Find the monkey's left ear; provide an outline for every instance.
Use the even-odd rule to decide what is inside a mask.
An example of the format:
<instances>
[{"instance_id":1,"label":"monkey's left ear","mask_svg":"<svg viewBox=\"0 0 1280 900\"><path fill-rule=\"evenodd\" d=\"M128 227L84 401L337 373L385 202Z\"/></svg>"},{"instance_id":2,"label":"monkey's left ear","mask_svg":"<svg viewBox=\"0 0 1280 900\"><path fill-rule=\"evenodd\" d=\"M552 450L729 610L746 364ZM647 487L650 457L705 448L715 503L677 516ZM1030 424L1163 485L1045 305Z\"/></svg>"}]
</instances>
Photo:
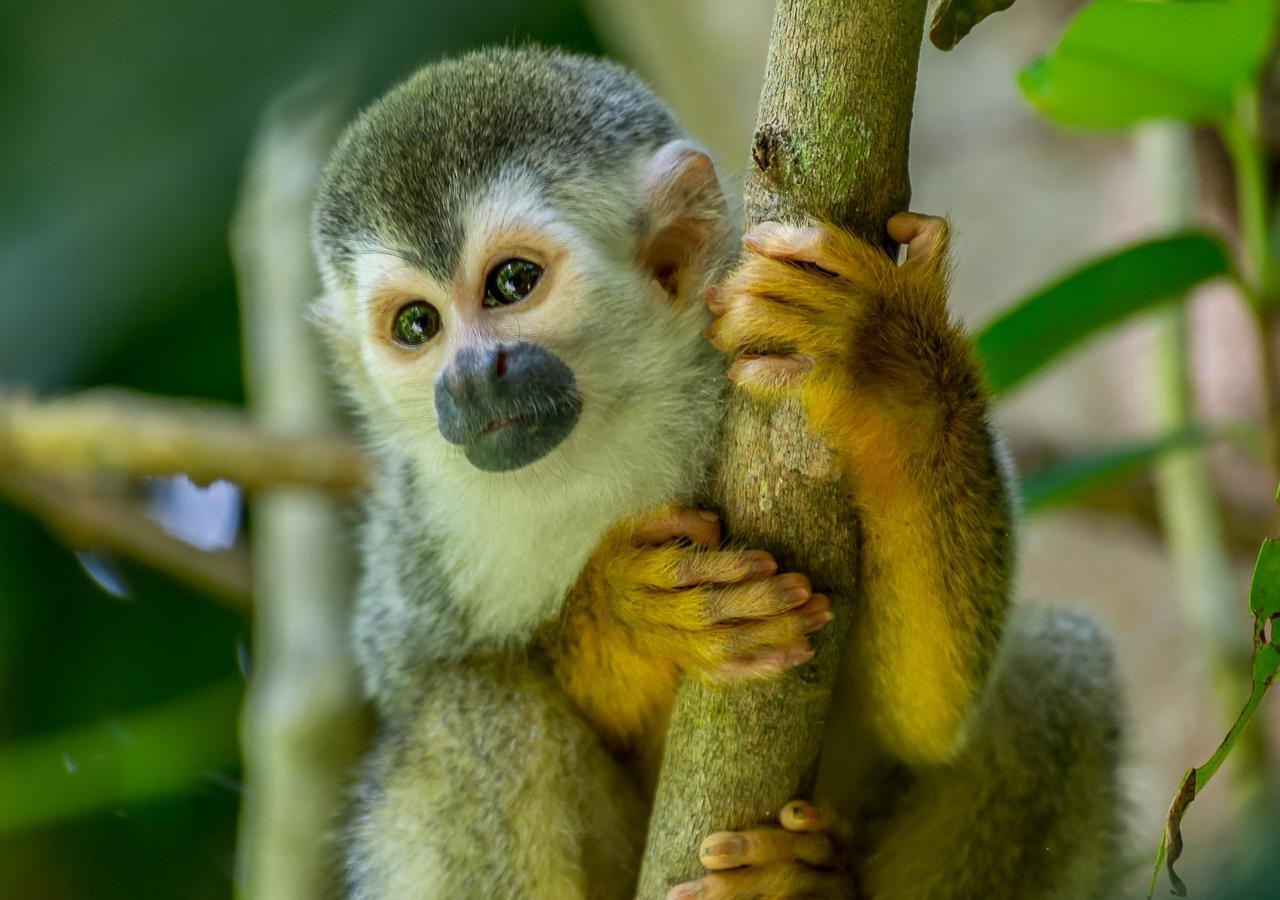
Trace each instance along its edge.
<instances>
[{"instance_id":1,"label":"monkey's left ear","mask_svg":"<svg viewBox=\"0 0 1280 900\"><path fill-rule=\"evenodd\" d=\"M650 159L644 170L643 192L646 216L638 248L641 264L648 269L674 300L690 287L690 279L706 276L706 266L716 264L723 251L725 242L731 237L728 207L711 159L704 151L687 141L677 140L664 145Z\"/></svg>"}]
</instances>

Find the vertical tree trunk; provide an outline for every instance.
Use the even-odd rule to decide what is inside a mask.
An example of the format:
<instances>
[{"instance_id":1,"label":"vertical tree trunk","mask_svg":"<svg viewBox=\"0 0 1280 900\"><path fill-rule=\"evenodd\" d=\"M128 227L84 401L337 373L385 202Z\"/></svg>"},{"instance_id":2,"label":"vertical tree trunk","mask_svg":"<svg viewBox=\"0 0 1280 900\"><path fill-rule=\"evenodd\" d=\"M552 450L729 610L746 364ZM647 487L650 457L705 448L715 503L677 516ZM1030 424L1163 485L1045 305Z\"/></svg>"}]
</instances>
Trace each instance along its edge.
<instances>
[{"instance_id":1,"label":"vertical tree trunk","mask_svg":"<svg viewBox=\"0 0 1280 900\"><path fill-rule=\"evenodd\" d=\"M237 896L250 900L316 900L333 895L337 882L331 838L347 776L361 748L365 725L348 632L351 563L342 509L336 498L296 486L256 497L253 505L254 597L253 670L241 724L245 785L238 843ZM335 428L332 392L304 312L319 288L308 237L312 196L321 168L350 107L332 83L304 82L276 100L265 117L248 169L231 237L241 298L247 387L258 422L275 434L316 434Z\"/></svg>"},{"instance_id":2,"label":"vertical tree trunk","mask_svg":"<svg viewBox=\"0 0 1280 900\"><path fill-rule=\"evenodd\" d=\"M858 602L855 587L857 530L828 448L809 437L800 409L787 403L768 410L736 397L728 408L717 490L731 536L775 553L782 568L803 571L832 598L836 618L815 641L817 655L810 664L770 683L720 688L684 680L677 693L637 897L656 900L673 884L699 875L698 843L710 831L745 827L773 816L787 800L810 793L830 698L849 621L849 604ZM926 0L779 0L746 189L746 221L820 219L837 223L891 250L883 226L889 216L906 208L910 191L907 168L909 131Z\"/></svg>"}]
</instances>

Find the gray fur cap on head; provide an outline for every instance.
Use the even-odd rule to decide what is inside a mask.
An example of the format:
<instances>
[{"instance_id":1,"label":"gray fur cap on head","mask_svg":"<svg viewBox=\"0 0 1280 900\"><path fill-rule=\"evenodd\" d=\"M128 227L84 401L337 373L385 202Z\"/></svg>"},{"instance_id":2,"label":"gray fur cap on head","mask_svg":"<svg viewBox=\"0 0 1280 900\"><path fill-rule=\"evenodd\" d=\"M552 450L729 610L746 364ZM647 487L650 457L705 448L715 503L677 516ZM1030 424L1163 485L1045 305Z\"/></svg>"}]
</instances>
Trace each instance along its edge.
<instances>
[{"instance_id":1,"label":"gray fur cap on head","mask_svg":"<svg viewBox=\"0 0 1280 900\"><path fill-rule=\"evenodd\" d=\"M339 140L317 196L314 226L316 251L341 281L350 282L352 256L378 236L395 235L413 245L406 248L427 271L446 278L460 255L462 206L499 174L513 168L533 178L555 201L557 191L583 175L604 176L631 161L637 151L652 150L684 134L662 102L630 71L607 60L528 47L486 49L425 67L364 111Z\"/></svg>"}]
</instances>

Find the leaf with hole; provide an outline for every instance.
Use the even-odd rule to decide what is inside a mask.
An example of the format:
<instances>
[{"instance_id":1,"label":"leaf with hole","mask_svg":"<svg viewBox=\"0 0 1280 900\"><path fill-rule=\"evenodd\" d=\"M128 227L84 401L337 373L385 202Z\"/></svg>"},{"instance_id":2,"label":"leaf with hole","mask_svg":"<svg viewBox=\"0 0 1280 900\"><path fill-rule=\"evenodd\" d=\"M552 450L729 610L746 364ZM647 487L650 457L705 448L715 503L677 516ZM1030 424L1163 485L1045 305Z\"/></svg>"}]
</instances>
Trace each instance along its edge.
<instances>
[{"instance_id":1,"label":"leaf with hole","mask_svg":"<svg viewBox=\"0 0 1280 900\"><path fill-rule=\"evenodd\" d=\"M1249 602L1252 614L1261 618L1280 616L1280 539L1269 539L1264 541L1256 561L1250 588Z\"/></svg>"}]
</instances>

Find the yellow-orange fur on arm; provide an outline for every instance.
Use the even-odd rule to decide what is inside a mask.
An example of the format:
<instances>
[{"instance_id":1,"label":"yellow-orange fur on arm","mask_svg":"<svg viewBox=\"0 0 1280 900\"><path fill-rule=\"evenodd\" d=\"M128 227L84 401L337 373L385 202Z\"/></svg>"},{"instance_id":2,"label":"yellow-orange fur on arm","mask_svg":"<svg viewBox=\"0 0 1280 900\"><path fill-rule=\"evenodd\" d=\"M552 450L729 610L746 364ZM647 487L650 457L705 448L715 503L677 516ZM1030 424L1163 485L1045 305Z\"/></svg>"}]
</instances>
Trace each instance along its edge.
<instances>
[{"instance_id":1,"label":"yellow-orange fur on arm","mask_svg":"<svg viewBox=\"0 0 1280 900\"><path fill-rule=\"evenodd\" d=\"M945 227L937 220L922 220L923 250L900 267L873 247L834 227L761 226L748 235L749 256L712 305L722 315L709 334L721 349L742 354L730 372L741 387L762 397L799 396L814 429L836 450L863 532L861 595L848 649L874 733L892 756L915 765L951 760L963 744L966 725L987 677L1005 615L1011 554L1009 510L993 434L987 422L985 390L968 342L946 312Z\"/></svg>"}]
</instances>

